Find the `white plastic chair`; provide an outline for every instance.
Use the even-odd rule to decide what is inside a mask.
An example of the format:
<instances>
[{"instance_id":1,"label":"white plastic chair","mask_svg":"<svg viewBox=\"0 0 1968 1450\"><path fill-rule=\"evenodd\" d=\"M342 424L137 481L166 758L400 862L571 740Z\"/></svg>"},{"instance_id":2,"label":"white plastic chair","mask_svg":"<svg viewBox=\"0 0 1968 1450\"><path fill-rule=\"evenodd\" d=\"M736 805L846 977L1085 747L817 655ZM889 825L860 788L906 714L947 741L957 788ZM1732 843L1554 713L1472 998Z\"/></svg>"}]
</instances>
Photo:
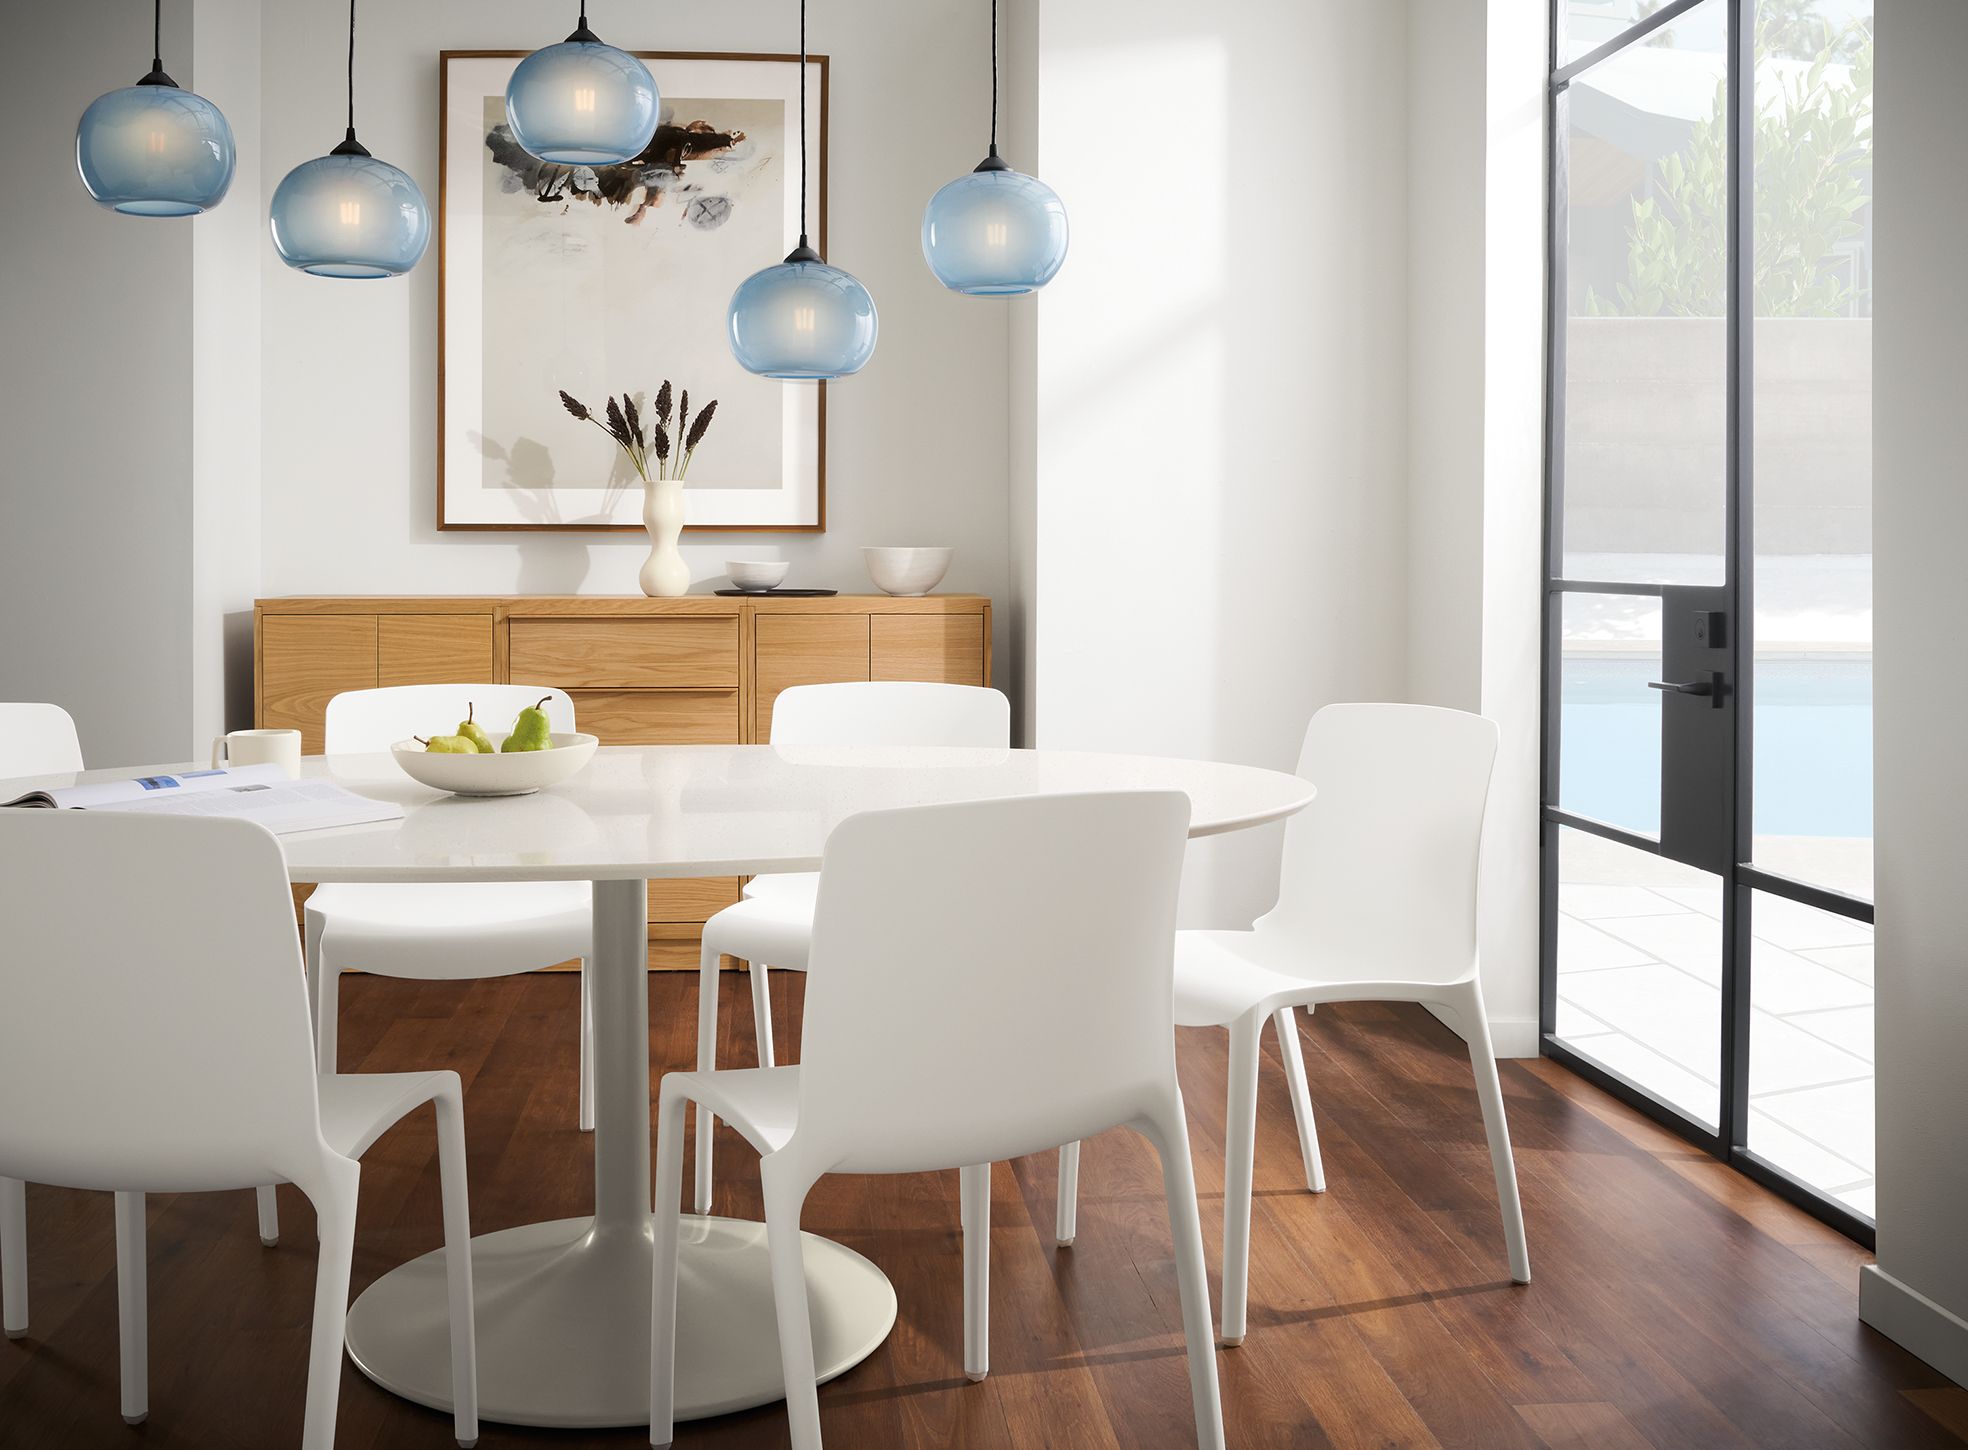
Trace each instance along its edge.
<instances>
[{"instance_id":1,"label":"white plastic chair","mask_svg":"<svg viewBox=\"0 0 1968 1450\"><path fill-rule=\"evenodd\" d=\"M523 973L577 958L581 959L579 1123L583 1131L593 1130L592 1031L586 964L592 941L591 885L585 882L325 884L304 905L306 949L315 996L317 1052L324 1073L337 1070L338 975L350 969L412 980L463 980ZM573 703L563 691L532 685L442 684L387 687L334 695L325 712L324 744L327 754L381 751L409 736L448 732L471 711L489 732L502 733L521 709L543 701L553 731L575 729Z\"/></svg>"},{"instance_id":2,"label":"white plastic chair","mask_svg":"<svg viewBox=\"0 0 1968 1450\"><path fill-rule=\"evenodd\" d=\"M1173 1044L1170 953L1189 806L1181 792L1126 792L998 800L863 814L840 824L826 845L814 919L802 1058L798 1066L666 1074L660 1085L652 1327L651 1443L672 1441L677 1260L686 1104L709 1103L760 1152L771 1275L793 1447L817 1450L822 1440L800 1231L801 1204L827 1172L896 1174L959 1167L972 1230L964 1235L965 1373L978 1380L987 1373L989 1166L1123 1124L1147 1136L1160 1154L1182 1307L1197 1441L1206 1448L1224 1444L1202 1242Z\"/></svg>"},{"instance_id":3,"label":"white plastic chair","mask_svg":"<svg viewBox=\"0 0 1968 1450\"><path fill-rule=\"evenodd\" d=\"M1294 1008L1341 1001L1413 1001L1441 1008L1465 1034L1489 1145L1513 1282L1529 1283L1530 1267L1501 1087L1478 975L1476 921L1481 833L1499 733L1491 720L1461 711L1401 704L1338 704L1319 711L1306 732L1297 772L1318 784L1318 799L1286 826L1279 902L1251 931L1183 931L1176 938L1175 1017L1182 1026L1226 1026L1230 1031L1223 1281L1223 1339L1233 1346L1245 1338L1259 1038L1267 1018L1275 1023L1297 1122L1308 1187L1316 1193L1325 1187Z\"/></svg>"},{"instance_id":4,"label":"white plastic chair","mask_svg":"<svg viewBox=\"0 0 1968 1450\"><path fill-rule=\"evenodd\" d=\"M0 702L0 778L78 772L86 768L73 718L61 706L39 702ZM10 1339L26 1335L29 1319L26 1247L25 1183L18 1179L0 1177L0 1330ZM277 1200L272 1185L258 1187L259 1235L264 1246L272 1247L278 1240Z\"/></svg>"},{"instance_id":5,"label":"white plastic chair","mask_svg":"<svg viewBox=\"0 0 1968 1450\"><path fill-rule=\"evenodd\" d=\"M0 958L0 1105L0 1170L44 1184L115 1192L123 1417L137 1424L148 1411L144 1192L195 1192L291 1181L317 1208L320 1245L302 1444L305 1450L329 1450L334 1441L360 1170L355 1158L388 1128L426 1101L435 1104L448 1271L455 1437L467 1447L478 1439L475 1347L460 1082L452 1071L319 1078L314 1068L305 985L281 847L262 826L235 820L111 813L0 812L0 920L7 923L8 952Z\"/></svg>"},{"instance_id":6,"label":"white plastic chair","mask_svg":"<svg viewBox=\"0 0 1968 1450\"><path fill-rule=\"evenodd\" d=\"M771 741L774 745L1009 748L1010 712L1008 699L996 689L938 683L883 681L796 686L782 691L773 702ZM759 1064L775 1065L768 984L769 967L806 971L818 873L783 873L752 878L743 900L712 916L704 926L700 959L698 1070L715 1069L719 962L727 954L748 963ZM695 1202L699 1214L711 1211L713 1115L708 1105L698 1109Z\"/></svg>"}]
</instances>

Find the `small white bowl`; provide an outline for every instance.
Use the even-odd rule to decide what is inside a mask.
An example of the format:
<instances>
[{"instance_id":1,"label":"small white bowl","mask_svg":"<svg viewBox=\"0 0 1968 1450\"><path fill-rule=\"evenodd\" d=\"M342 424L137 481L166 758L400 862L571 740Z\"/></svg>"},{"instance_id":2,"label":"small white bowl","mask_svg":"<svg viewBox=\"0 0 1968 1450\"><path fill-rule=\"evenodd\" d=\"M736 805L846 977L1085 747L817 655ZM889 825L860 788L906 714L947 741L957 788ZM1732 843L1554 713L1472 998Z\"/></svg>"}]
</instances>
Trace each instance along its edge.
<instances>
[{"instance_id":1,"label":"small white bowl","mask_svg":"<svg viewBox=\"0 0 1968 1450\"><path fill-rule=\"evenodd\" d=\"M399 741L392 746L393 757L406 774L428 787L464 796L510 796L530 794L565 781L587 764L600 744L596 735L555 731L550 749L496 754L458 754L430 752L414 739ZM494 735L494 744L502 744L504 736Z\"/></svg>"},{"instance_id":2,"label":"small white bowl","mask_svg":"<svg viewBox=\"0 0 1968 1450\"><path fill-rule=\"evenodd\" d=\"M725 565L728 576L735 587L748 592L767 592L782 583L790 568L790 561L758 561L728 560Z\"/></svg>"},{"instance_id":3,"label":"small white bowl","mask_svg":"<svg viewBox=\"0 0 1968 1450\"><path fill-rule=\"evenodd\" d=\"M956 552L953 547L914 547L868 546L863 548L865 564L875 584L887 594L908 597L928 594L942 580Z\"/></svg>"}]
</instances>

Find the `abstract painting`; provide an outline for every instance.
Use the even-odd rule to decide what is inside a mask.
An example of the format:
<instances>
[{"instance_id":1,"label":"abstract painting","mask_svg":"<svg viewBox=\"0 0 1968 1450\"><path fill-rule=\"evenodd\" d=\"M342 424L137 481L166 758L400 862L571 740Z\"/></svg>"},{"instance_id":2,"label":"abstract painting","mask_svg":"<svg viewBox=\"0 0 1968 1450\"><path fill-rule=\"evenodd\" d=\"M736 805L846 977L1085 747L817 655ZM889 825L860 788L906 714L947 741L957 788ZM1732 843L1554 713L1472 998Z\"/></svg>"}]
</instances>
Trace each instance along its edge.
<instances>
[{"instance_id":1,"label":"abstract painting","mask_svg":"<svg viewBox=\"0 0 1968 1450\"><path fill-rule=\"evenodd\" d=\"M640 155L616 166L586 167L542 162L516 145L505 118L503 90L523 52L444 52L441 58L439 528L469 530L641 529L641 492L632 470L606 437L568 416L558 396L652 398L666 380L700 407L718 400L718 432L692 465L685 487L687 528L817 530L824 526L824 384L791 385L748 375L730 355L724 314L732 292L746 276L783 258L799 232L799 57L642 53L662 96L659 128ZM814 238L824 251L827 60L811 56L807 84Z\"/></svg>"}]
</instances>

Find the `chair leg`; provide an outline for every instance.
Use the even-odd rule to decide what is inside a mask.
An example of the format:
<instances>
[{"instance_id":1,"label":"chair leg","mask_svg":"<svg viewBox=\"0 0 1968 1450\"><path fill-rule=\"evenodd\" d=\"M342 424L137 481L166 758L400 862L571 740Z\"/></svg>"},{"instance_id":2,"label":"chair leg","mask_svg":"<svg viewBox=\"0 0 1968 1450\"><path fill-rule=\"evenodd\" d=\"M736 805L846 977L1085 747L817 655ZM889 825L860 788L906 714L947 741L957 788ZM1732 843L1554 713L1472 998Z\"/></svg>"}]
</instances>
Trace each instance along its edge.
<instances>
[{"instance_id":1,"label":"chair leg","mask_svg":"<svg viewBox=\"0 0 1968 1450\"><path fill-rule=\"evenodd\" d=\"M1465 990L1458 992L1450 1002L1451 1009L1461 1016L1467 1029L1468 1048L1491 1155L1512 1281L1521 1284L1529 1283L1531 1277L1521 1203L1505 1115L1505 1108L1487 1016L1479 985L1472 981Z\"/></svg>"},{"instance_id":2,"label":"chair leg","mask_svg":"<svg viewBox=\"0 0 1968 1450\"><path fill-rule=\"evenodd\" d=\"M331 1075L339 1071L338 1058L339 966L322 964L317 966L316 1005L316 1037L317 1071L324 1075Z\"/></svg>"},{"instance_id":3,"label":"chair leg","mask_svg":"<svg viewBox=\"0 0 1968 1450\"><path fill-rule=\"evenodd\" d=\"M1077 1141L1061 1145L1058 1155L1055 1238L1059 1247L1071 1247L1077 1238L1077 1187L1081 1144Z\"/></svg>"},{"instance_id":4,"label":"chair leg","mask_svg":"<svg viewBox=\"0 0 1968 1450\"><path fill-rule=\"evenodd\" d=\"M354 1241L355 1217L360 1170L356 1163L345 1161L330 1164L326 1181L308 1193L318 1215L318 1258L303 1429L302 1450L334 1450Z\"/></svg>"},{"instance_id":5,"label":"chair leg","mask_svg":"<svg viewBox=\"0 0 1968 1450\"><path fill-rule=\"evenodd\" d=\"M814 1358L800 1230L800 1213L810 1182L792 1175L789 1164L773 1155L762 1160L761 1171L771 1273L792 1450L822 1450Z\"/></svg>"},{"instance_id":6,"label":"chair leg","mask_svg":"<svg viewBox=\"0 0 1968 1450\"><path fill-rule=\"evenodd\" d=\"M697 1071L712 1071L716 1065L716 1043L720 985L719 970L721 955L715 947L707 943L701 948L698 1014ZM693 1208L698 1215L707 1215L711 1213L713 1182L713 1156L715 1117L708 1106L699 1103L696 1108L696 1152Z\"/></svg>"},{"instance_id":7,"label":"chair leg","mask_svg":"<svg viewBox=\"0 0 1968 1450\"><path fill-rule=\"evenodd\" d=\"M270 1247L277 1245L279 1237L279 1222L276 1190L274 1185L262 1185L256 1191L259 1238L263 1246Z\"/></svg>"},{"instance_id":8,"label":"chair leg","mask_svg":"<svg viewBox=\"0 0 1968 1450\"><path fill-rule=\"evenodd\" d=\"M439 1163L450 1338L455 1439L462 1448L475 1446L479 1436L474 1291L461 1087L453 1081L434 1098Z\"/></svg>"},{"instance_id":9,"label":"chair leg","mask_svg":"<svg viewBox=\"0 0 1968 1450\"><path fill-rule=\"evenodd\" d=\"M1293 1007L1282 1007L1273 1015L1280 1052L1284 1065L1298 1132L1308 1189L1315 1193L1325 1192L1326 1186L1315 1121L1303 1059L1303 1047Z\"/></svg>"},{"instance_id":10,"label":"chair leg","mask_svg":"<svg viewBox=\"0 0 1968 1450\"><path fill-rule=\"evenodd\" d=\"M972 1382L982 1381L988 1375L989 1275L990 1249L990 1194L991 1164L962 1168L960 1192L964 1206L964 1371Z\"/></svg>"},{"instance_id":11,"label":"chair leg","mask_svg":"<svg viewBox=\"0 0 1968 1450\"><path fill-rule=\"evenodd\" d=\"M748 966L755 1021L755 1034L759 1066L766 1068L775 1066L775 1060L769 991L769 968L764 962L752 961Z\"/></svg>"},{"instance_id":12,"label":"chair leg","mask_svg":"<svg viewBox=\"0 0 1968 1450\"><path fill-rule=\"evenodd\" d=\"M579 1103L579 1129L584 1132L593 1132L595 1124L593 1066L593 1013L587 961L582 959L579 969L580 984Z\"/></svg>"},{"instance_id":13,"label":"chair leg","mask_svg":"<svg viewBox=\"0 0 1968 1450\"><path fill-rule=\"evenodd\" d=\"M120 1191L114 1195L119 1321L119 1352L122 1416L127 1424L142 1424L148 1411L147 1343L147 1272L145 1194Z\"/></svg>"},{"instance_id":14,"label":"chair leg","mask_svg":"<svg viewBox=\"0 0 1968 1450\"><path fill-rule=\"evenodd\" d=\"M1160 1156L1178 1279L1198 1450L1223 1450L1225 1441L1200 1221L1186 1124L1179 1093L1171 1084L1171 1103L1157 1107L1149 1117L1150 1137Z\"/></svg>"},{"instance_id":15,"label":"chair leg","mask_svg":"<svg viewBox=\"0 0 1968 1450\"><path fill-rule=\"evenodd\" d=\"M1245 1337L1258 1065L1258 1040L1264 1018L1249 1012L1230 1025L1224 1208L1224 1255L1222 1277L1223 1313L1222 1341L1229 1346L1240 1345Z\"/></svg>"},{"instance_id":16,"label":"chair leg","mask_svg":"<svg viewBox=\"0 0 1968 1450\"><path fill-rule=\"evenodd\" d=\"M660 1092L656 1144L657 1161L653 1229L651 1349L650 1441L653 1446L669 1446L674 1436L677 1263L685 1117L688 1101L681 1093Z\"/></svg>"},{"instance_id":17,"label":"chair leg","mask_svg":"<svg viewBox=\"0 0 1968 1450\"><path fill-rule=\"evenodd\" d=\"M27 1280L25 1183L18 1179L0 1178L0 1326L9 1339L24 1337L28 1328L28 1285Z\"/></svg>"}]
</instances>

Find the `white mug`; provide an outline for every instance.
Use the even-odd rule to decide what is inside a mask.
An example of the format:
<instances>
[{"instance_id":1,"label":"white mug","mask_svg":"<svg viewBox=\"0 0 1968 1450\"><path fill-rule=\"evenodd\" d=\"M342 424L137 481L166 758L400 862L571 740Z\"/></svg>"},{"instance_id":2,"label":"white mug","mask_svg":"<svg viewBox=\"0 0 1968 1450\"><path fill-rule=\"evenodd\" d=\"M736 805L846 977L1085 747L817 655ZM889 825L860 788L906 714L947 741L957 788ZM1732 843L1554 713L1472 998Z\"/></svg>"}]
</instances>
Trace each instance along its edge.
<instances>
[{"instance_id":1,"label":"white mug","mask_svg":"<svg viewBox=\"0 0 1968 1450\"><path fill-rule=\"evenodd\" d=\"M299 731L292 729L247 729L234 731L215 738L212 751L212 767L278 764L290 778L300 778L301 738Z\"/></svg>"}]
</instances>

